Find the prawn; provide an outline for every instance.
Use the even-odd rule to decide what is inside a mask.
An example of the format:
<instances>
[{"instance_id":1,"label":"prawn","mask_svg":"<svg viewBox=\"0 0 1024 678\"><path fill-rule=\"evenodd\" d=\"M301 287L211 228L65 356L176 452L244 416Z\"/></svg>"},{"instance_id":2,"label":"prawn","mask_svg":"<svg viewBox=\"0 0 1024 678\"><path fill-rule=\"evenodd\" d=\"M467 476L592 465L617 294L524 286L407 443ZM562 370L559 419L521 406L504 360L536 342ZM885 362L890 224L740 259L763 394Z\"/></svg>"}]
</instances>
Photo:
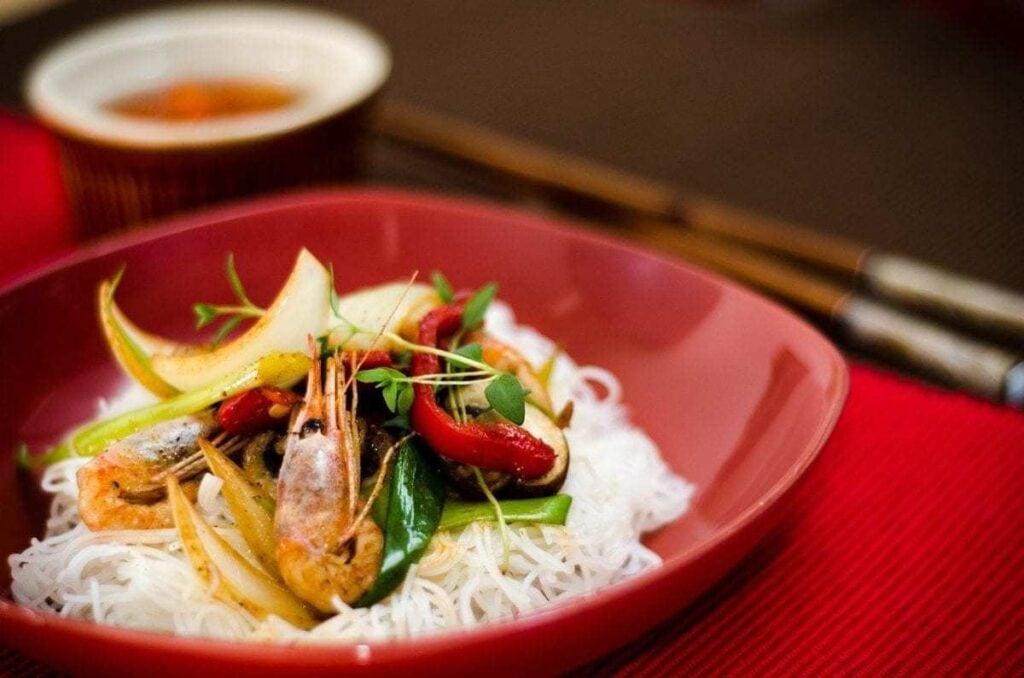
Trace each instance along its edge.
<instances>
[{"instance_id":1,"label":"prawn","mask_svg":"<svg viewBox=\"0 0 1024 678\"><path fill-rule=\"evenodd\" d=\"M79 513L82 520L91 530L144 529L160 529L174 526L171 511L165 495L163 481L169 473L183 480L195 476L206 466L195 463L195 455L200 437L207 437L218 428L212 413L207 411L157 424L118 441L77 471L76 478L79 491ZM194 500L198 487L198 479L183 482L182 486L189 498ZM237 440L224 445L231 451L239 445Z\"/></svg>"},{"instance_id":2,"label":"prawn","mask_svg":"<svg viewBox=\"0 0 1024 678\"><path fill-rule=\"evenodd\" d=\"M357 394L353 387L352 404L346 405L347 382L335 356L326 360L325 386L321 388L321 358L315 357L309 375L304 403L292 421L277 484L277 508L275 516L276 560L283 580L294 593L325 613L336 612L333 600L336 596L349 605L357 601L375 582L383 553L383 534L374 522L366 519L368 504L360 499L360 457L359 432L355 416Z\"/></svg>"}]
</instances>

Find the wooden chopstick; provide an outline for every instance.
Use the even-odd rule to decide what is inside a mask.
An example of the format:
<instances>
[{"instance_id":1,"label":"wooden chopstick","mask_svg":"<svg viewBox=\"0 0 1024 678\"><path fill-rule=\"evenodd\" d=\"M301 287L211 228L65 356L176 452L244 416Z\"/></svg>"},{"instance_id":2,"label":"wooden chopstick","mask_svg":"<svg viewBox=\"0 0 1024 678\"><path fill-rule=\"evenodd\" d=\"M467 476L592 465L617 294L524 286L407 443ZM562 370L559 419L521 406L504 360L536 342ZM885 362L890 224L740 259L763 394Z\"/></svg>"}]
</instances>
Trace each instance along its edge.
<instances>
[{"instance_id":1,"label":"wooden chopstick","mask_svg":"<svg viewBox=\"0 0 1024 678\"><path fill-rule=\"evenodd\" d=\"M643 178L589 160L502 135L462 121L392 100L383 105L373 125L376 132L384 137L494 171L541 188L572 194L645 218L684 223L692 230L719 236L808 262L822 268L857 277L877 293L905 304L929 310L972 326L990 328L1024 339L1024 296L937 268L925 263L871 248L861 244L742 210L708 198L687 194L671 184Z\"/></svg>"},{"instance_id":2,"label":"wooden chopstick","mask_svg":"<svg viewBox=\"0 0 1024 678\"><path fill-rule=\"evenodd\" d=\"M880 304L849 289L799 270L771 257L731 245L712 237L656 221L640 222L628 232L635 238L696 263L713 268L733 278L757 287L831 323L847 344L869 353L882 354L914 367L947 384L997 402L1024 409L1024 361L1006 351Z\"/></svg>"},{"instance_id":3,"label":"wooden chopstick","mask_svg":"<svg viewBox=\"0 0 1024 678\"><path fill-rule=\"evenodd\" d=\"M810 274L769 256L721 240L716 235L809 260L833 270L862 275L868 251L855 245L699 198L681 201L677 190L656 182L647 181L577 157L560 154L399 103L387 104L376 124L376 132L388 138L453 159L482 166L502 176L521 180L531 185L568 191L624 210L635 217L621 233L753 285L831 323L848 343L867 352L888 354L951 385L998 402L1024 408L1024 364L1009 353L887 307L857 294L850 285L841 285ZM668 215L682 216L691 228L686 229L664 218Z\"/></svg>"}]
</instances>

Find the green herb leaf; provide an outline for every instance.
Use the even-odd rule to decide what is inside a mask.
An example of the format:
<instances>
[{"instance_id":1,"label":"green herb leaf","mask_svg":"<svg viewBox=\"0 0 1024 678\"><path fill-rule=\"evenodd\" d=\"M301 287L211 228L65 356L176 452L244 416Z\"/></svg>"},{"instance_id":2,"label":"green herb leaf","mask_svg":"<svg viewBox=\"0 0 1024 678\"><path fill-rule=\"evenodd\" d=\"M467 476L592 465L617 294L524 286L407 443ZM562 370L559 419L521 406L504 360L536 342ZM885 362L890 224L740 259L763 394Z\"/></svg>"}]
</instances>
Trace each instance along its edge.
<instances>
[{"instance_id":1,"label":"green herb leaf","mask_svg":"<svg viewBox=\"0 0 1024 678\"><path fill-rule=\"evenodd\" d=\"M255 307L248 297L235 267L233 252L229 252L226 261L226 271L229 282L237 297L243 305L248 306Z\"/></svg>"},{"instance_id":2,"label":"green herb leaf","mask_svg":"<svg viewBox=\"0 0 1024 678\"><path fill-rule=\"evenodd\" d=\"M197 318L196 325L196 329L200 329L210 324L219 316L219 312L214 305L205 303L197 303L192 307Z\"/></svg>"},{"instance_id":3,"label":"green herb leaf","mask_svg":"<svg viewBox=\"0 0 1024 678\"><path fill-rule=\"evenodd\" d=\"M383 530L387 528L387 518L390 495L390 469L388 469L388 475L385 479L382 485L379 493L371 509L371 516L375 523Z\"/></svg>"},{"instance_id":4,"label":"green herb leaf","mask_svg":"<svg viewBox=\"0 0 1024 678\"><path fill-rule=\"evenodd\" d=\"M405 375L398 370L388 367L381 367L359 371L356 375L356 379L361 383L374 383L389 382L398 379L404 379Z\"/></svg>"},{"instance_id":5,"label":"green herb leaf","mask_svg":"<svg viewBox=\"0 0 1024 678\"><path fill-rule=\"evenodd\" d=\"M381 425L386 428L395 429L403 433L412 431L411 423L407 414L399 414L394 417L386 421Z\"/></svg>"},{"instance_id":6,"label":"green herb leaf","mask_svg":"<svg viewBox=\"0 0 1024 678\"><path fill-rule=\"evenodd\" d=\"M404 415L408 413L412 405L414 398L414 391L411 384L404 382L395 382L399 384L399 388L396 406L396 410L399 415Z\"/></svg>"},{"instance_id":7,"label":"green herb leaf","mask_svg":"<svg viewBox=\"0 0 1024 678\"><path fill-rule=\"evenodd\" d=\"M485 397L494 410L510 421L521 426L525 418L525 398L530 392L523 388L517 378L510 374L503 374L490 383L485 390Z\"/></svg>"},{"instance_id":8,"label":"green herb leaf","mask_svg":"<svg viewBox=\"0 0 1024 678\"><path fill-rule=\"evenodd\" d=\"M460 347L451 352L467 359L478 362L482 361L482 356L483 350L481 344L477 343L472 343ZM454 373L470 370L475 368L471 366L465 365L454 360L448 360L448 371Z\"/></svg>"},{"instance_id":9,"label":"green herb leaf","mask_svg":"<svg viewBox=\"0 0 1024 678\"><path fill-rule=\"evenodd\" d=\"M244 320L244 317L240 315L235 315L224 322L218 329L212 338L211 342L213 346L216 346Z\"/></svg>"},{"instance_id":10,"label":"green herb leaf","mask_svg":"<svg viewBox=\"0 0 1024 678\"><path fill-rule=\"evenodd\" d=\"M382 393L386 405L391 412L397 412L397 403L399 382L390 379L383 388Z\"/></svg>"},{"instance_id":11,"label":"green herb leaf","mask_svg":"<svg viewBox=\"0 0 1024 678\"><path fill-rule=\"evenodd\" d=\"M485 285L473 294L467 302L464 308L462 318L462 329L470 329L482 323L487 310L491 302L497 293L498 287L496 283L491 282Z\"/></svg>"},{"instance_id":12,"label":"green herb leaf","mask_svg":"<svg viewBox=\"0 0 1024 678\"><path fill-rule=\"evenodd\" d=\"M454 297L454 291L446 277L439 271L434 270L431 275L432 282L435 289L443 302L447 304L451 302Z\"/></svg>"}]
</instances>

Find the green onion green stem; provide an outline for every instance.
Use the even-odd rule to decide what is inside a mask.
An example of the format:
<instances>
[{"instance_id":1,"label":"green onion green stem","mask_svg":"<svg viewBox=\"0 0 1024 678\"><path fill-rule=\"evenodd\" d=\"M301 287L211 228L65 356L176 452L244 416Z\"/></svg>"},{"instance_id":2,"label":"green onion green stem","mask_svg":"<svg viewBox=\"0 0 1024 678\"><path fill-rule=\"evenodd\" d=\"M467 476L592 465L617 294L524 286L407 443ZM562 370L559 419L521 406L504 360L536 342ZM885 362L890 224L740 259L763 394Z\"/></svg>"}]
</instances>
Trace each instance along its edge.
<instances>
[{"instance_id":1,"label":"green onion green stem","mask_svg":"<svg viewBox=\"0 0 1024 678\"><path fill-rule=\"evenodd\" d=\"M17 456L21 467L40 467L75 456L94 456L104 451L109 444L160 422L195 413L236 394L256 387L268 385L283 388L292 386L307 374L310 363L309 358L300 353L272 353L229 375L197 390L181 394L146 407L131 411L107 420L86 425L74 432L68 441L38 457L31 457L26 452Z\"/></svg>"},{"instance_id":2,"label":"green onion green stem","mask_svg":"<svg viewBox=\"0 0 1024 678\"><path fill-rule=\"evenodd\" d=\"M540 498L502 500L499 502L504 520L509 523L530 523L564 525L572 502L571 496L561 494ZM488 502L472 502L456 500L450 500L445 504L438 530L453 530L462 528L476 521L495 521L497 517L493 506Z\"/></svg>"}]
</instances>

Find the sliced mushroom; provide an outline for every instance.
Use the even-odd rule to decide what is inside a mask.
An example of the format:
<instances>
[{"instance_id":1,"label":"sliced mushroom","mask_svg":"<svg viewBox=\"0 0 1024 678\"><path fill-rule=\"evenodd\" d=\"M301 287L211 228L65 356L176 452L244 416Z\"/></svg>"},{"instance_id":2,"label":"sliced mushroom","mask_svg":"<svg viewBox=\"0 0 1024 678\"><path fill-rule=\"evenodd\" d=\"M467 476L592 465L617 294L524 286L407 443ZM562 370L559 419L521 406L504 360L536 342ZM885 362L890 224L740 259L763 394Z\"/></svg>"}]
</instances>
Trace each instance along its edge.
<instances>
[{"instance_id":1,"label":"sliced mushroom","mask_svg":"<svg viewBox=\"0 0 1024 678\"><path fill-rule=\"evenodd\" d=\"M564 483L568 471L570 460L569 446L560 427L539 408L528 403L525 409L525 418L522 426L532 435L549 445L554 451L556 456L555 461L550 471L542 477L530 480L514 479L507 492L508 496L525 497L549 496L557 493Z\"/></svg>"},{"instance_id":2,"label":"sliced mushroom","mask_svg":"<svg viewBox=\"0 0 1024 678\"><path fill-rule=\"evenodd\" d=\"M362 444L361 449L361 465L364 476L371 476L376 474L389 450L398 441L384 427L376 424L367 424L365 419L359 418Z\"/></svg>"},{"instance_id":3,"label":"sliced mushroom","mask_svg":"<svg viewBox=\"0 0 1024 678\"><path fill-rule=\"evenodd\" d=\"M441 463L441 467L449 481L450 486L463 498L474 501L484 501L486 497L481 488L471 466L454 461L442 455L437 455ZM513 478L510 474L499 471L481 469L482 476L492 494L496 495L501 494Z\"/></svg>"},{"instance_id":4,"label":"sliced mushroom","mask_svg":"<svg viewBox=\"0 0 1024 678\"><path fill-rule=\"evenodd\" d=\"M569 447L561 428L540 408L528 402L525 406L525 417L522 426L530 434L549 445L554 450L556 457L555 462L550 471L542 477L524 481L504 472L483 470L484 479L492 493L516 497L536 497L556 494L565 481L570 461ZM471 467L440 456L444 468L453 485L461 495L469 499L484 499L483 494ZM476 383L460 388L460 394L467 411L480 423L504 421L497 413L490 409L484 393L486 386L482 383Z\"/></svg>"}]
</instances>

